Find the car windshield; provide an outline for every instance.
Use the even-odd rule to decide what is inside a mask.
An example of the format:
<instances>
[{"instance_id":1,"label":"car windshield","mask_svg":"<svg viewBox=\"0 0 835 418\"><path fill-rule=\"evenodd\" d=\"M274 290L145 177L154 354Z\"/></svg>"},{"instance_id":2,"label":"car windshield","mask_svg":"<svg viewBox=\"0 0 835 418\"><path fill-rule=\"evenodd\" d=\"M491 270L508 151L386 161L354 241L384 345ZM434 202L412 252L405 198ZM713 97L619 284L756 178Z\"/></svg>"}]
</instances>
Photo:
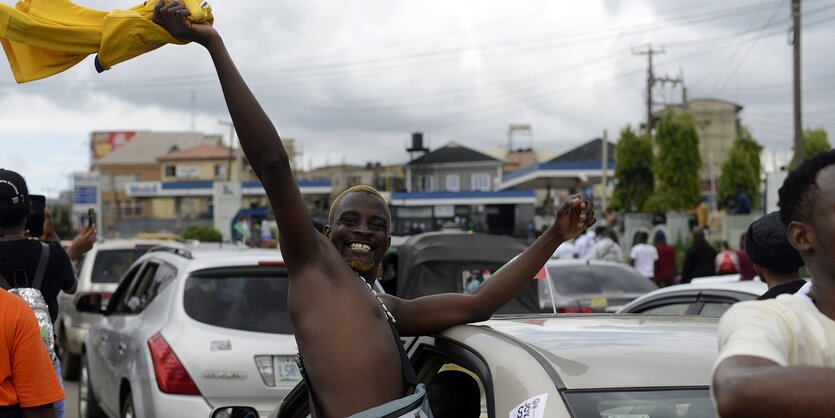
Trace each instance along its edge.
<instances>
[{"instance_id":1,"label":"car windshield","mask_svg":"<svg viewBox=\"0 0 835 418\"><path fill-rule=\"evenodd\" d=\"M574 417L625 418L712 418L716 417L710 397L709 390L705 389L673 390L634 390L587 392L565 392L565 398Z\"/></svg>"},{"instance_id":2,"label":"car windshield","mask_svg":"<svg viewBox=\"0 0 835 418\"><path fill-rule=\"evenodd\" d=\"M118 283L121 277L127 269L133 262L147 251L147 247L143 248L138 247L130 249L122 249L100 250L96 253L92 269L91 280L94 283Z\"/></svg>"},{"instance_id":3,"label":"car windshield","mask_svg":"<svg viewBox=\"0 0 835 418\"><path fill-rule=\"evenodd\" d=\"M219 275L188 277L184 293L184 307L188 316L202 323L233 329L266 333L293 334L287 307L287 299L288 279L285 271L267 275L235 272Z\"/></svg>"},{"instance_id":4,"label":"car windshield","mask_svg":"<svg viewBox=\"0 0 835 418\"><path fill-rule=\"evenodd\" d=\"M556 265L548 267L548 271L553 280L557 293L564 295L602 294L603 293L645 293L656 289L653 283L630 269L607 265L594 265L577 264L575 265Z\"/></svg>"}]
</instances>

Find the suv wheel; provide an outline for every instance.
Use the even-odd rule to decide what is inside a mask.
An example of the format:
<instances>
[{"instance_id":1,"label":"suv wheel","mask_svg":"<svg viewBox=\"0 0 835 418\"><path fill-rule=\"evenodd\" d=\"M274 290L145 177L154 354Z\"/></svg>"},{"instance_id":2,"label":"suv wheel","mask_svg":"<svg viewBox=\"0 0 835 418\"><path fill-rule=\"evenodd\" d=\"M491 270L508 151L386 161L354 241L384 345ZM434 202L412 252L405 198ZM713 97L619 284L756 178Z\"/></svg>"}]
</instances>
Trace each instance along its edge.
<instances>
[{"instance_id":1,"label":"suv wheel","mask_svg":"<svg viewBox=\"0 0 835 418\"><path fill-rule=\"evenodd\" d=\"M107 418L99 405L93 392L86 354L81 357L81 361L78 386L79 390L78 402L79 408L79 418Z\"/></svg>"},{"instance_id":2,"label":"suv wheel","mask_svg":"<svg viewBox=\"0 0 835 418\"><path fill-rule=\"evenodd\" d=\"M57 353L60 359L62 377L66 380L72 380L70 381L78 380L79 376L80 360L80 356L74 355L69 351L67 337L65 328L62 326L59 334L59 340L56 345Z\"/></svg>"}]
</instances>

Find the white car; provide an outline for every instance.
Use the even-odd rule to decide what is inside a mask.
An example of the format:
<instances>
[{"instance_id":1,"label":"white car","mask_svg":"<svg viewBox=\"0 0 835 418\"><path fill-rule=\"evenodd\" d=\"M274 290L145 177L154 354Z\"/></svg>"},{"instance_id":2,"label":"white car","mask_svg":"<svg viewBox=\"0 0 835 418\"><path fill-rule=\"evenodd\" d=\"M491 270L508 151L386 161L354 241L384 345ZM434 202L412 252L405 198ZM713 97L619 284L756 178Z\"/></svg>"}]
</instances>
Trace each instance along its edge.
<instances>
[{"instance_id":1,"label":"white car","mask_svg":"<svg viewBox=\"0 0 835 418\"><path fill-rule=\"evenodd\" d=\"M406 348L419 380L429 386L430 402L435 407L462 407L469 412L456 415L461 418L472 417L586 418L592 417L643 418L715 418L714 408L709 391L712 367L717 355L717 318L601 314L500 316L481 323L453 327L437 335L406 339ZM310 413L305 385L300 385L284 399L279 410L268 415L282 418L304 418ZM223 408L214 412L215 418L268 416L241 408ZM440 373L458 373L457 379L439 379ZM463 387L476 387L468 391ZM240 406L244 403L227 403Z\"/></svg>"},{"instance_id":2,"label":"white car","mask_svg":"<svg viewBox=\"0 0 835 418\"><path fill-rule=\"evenodd\" d=\"M103 417L207 417L215 406L245 404L265 414L272 410L301 378L294 359L297 352L286 304L288 280L282 257L278 251L224 245L191 249L162 248L148 252L133 264L112 296L99 322L91 328L83 346L79 390L79 414L81 418ZM99 311L101 295L93 294L79 299L79 311Z\"/></svg>"},{"instance_id":3,"label":"white car","mask_svg":"<svg viewBox=\"0 0 835 418\"><path fill-rule=\"evenodd\" d=\"M117 288L119 280L131 264L148 250L157 246L180 246L175 242L160 240L130 239L116 239L97 242L92 249L77 259L77 292L72 295L61 292L58 297L59 315L55 324L56 340L61 362L63 378L70 380L77 380L80 362L81 346L91 325L98 321L99 316L87 313L77 312L75 304L77 298L91 292L102 293L106 298Z\"/></svg>"},{"instance_id":4,"label":"white car","mask_svg":"<svg viewBox=\"0 0 835 418\"><path fill-rule=\"evenodd\" d=\"M765 293L768 289L767 284L756 279L754 280L728 282L721 280L707 280L671 286L653 291L638 298L621 308L618 313L631 313L673 315L695 315L719 317L732 305L740 301L753 300Z\"/></svg>"}]
</instances>

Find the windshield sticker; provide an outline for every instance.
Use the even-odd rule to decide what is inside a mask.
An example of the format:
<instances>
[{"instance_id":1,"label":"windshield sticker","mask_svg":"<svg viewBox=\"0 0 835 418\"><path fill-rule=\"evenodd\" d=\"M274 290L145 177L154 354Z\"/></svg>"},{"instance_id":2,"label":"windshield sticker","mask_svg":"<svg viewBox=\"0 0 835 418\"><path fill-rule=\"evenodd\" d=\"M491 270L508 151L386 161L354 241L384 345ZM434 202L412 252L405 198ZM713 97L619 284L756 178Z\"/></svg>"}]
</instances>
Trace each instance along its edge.
<instances>
[{"instance_id":1,"label":"windshield sticker","mask_svg":"<svg viewBox=\"0 0 835 418\"><path fill-rule=\"evenodd\" d=\"M229 340L219 340L217 341L212 341L210 351L227 351L231 350L231 341Z\"/></svg>"},{"instance_id":2,"label":"windshield sticker","mask_svg":"<svg viewBox=\"0 0 835 418\"><path fill-rule=\"evenodd\" d=\"M526 400L509 412L509 418L543 418L548 394L546 393L541 394Z\"/></svg>"}]
</instances>

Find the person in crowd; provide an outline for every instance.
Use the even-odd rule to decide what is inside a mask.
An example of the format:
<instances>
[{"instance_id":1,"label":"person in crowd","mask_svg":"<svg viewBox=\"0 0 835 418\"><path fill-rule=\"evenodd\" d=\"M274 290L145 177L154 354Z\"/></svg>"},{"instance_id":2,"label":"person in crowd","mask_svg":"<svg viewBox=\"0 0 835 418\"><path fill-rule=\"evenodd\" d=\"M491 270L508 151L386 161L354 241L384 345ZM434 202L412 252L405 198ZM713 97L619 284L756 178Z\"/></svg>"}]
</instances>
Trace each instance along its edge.
<instances>
[{"instance_id":1,"label":"person in crowd","mask_svg":"<svg viewBox=\"0 0 835 418\"><path fill-rule=\"evenodd\" d=\"M739 264L739 268L740 280L751 280L758 275L747 253L746 242L747 232L740 235L740 241L739 248L736 253Z\"/></svg>"},{"instance_id":2,"label":"person in crowd","mask_svg":"<svg viewBox=\"0 0 835 418\"><path fill-rule=\"evenodd\" d=\"M282 251L289 275L288 308L299 350L299 364L306 383L313 417L384 416L397 410L401 402L416 402L421 409L410 413L430 413L424 386L414 381L414 374L398 335L422 335L436 333L454 325L487 319L529 283L561 243L575 237L595 223L592 202L581 196L573 196L559 207L553 224L520 255L497 271L471 294L447 293L406 300L373 291L372 284L390 244L391 213L385 200L375 188L362 185L347 189L332 202L327 223L320 234L314 227L292 172L289 156L276 129L239 73L219 34L211 25L187 22L187 8L175 0L166 4L160 0L155 7L153 20L179 39L198 43L206 48L214 64L227 105L246 157L263 186L275 212Z\"/></svg>"},{"instance_id":3,"label":"person in crowd","mask_svg":"<svg viewBox=\"0 0 835 418\"><path fill-rule=\"evenodd\" d=\"M717 251L706 241L704 229L697 227L692 230L692 245L686 250L681 276L681 283L689 283L694 278L711 276L715 275L715 262Z\"/></svg>"},{"instance_id":4,"label":"person in crowd","mask_svg":"<svg viewBox=\"0 0 835 418\"><path fill-rule=\"evenodd\" d=\"M643 276L651 280L655 281L655 265L659 258L658 250L653 246L648 244L648 234L645 232L639 232L636 240L636 244L631 248L629 256L631 261L631 265Z\"/></svg>"},{"instance_id":5,"label":"person in crowd","mask_svg":"<svg viewBox=\"0 0 835 418\"><path fill-rule=\"evenodd\" d=\"M698 227L704 230L708 227L708 208L704 198L699 198L695 203L695 207L689 209L685 212L693 218L690 223L691 227Z\"/></svg>"},{"instance_id":6,"label":"person in crowd","mask_svg":"<svg viewBox=\"0 0 835 418\"><path fill-rule=\"evenodd\" d=\"M590 229L575 239L575 246L578 259L588 260L591 256L593 248L598 236L596 231L602 231L606 229L603 227L598 227L594 230Z\"/></svg>"},{"instance_id":7,"label":"person in crowd","mask_svg":"<svg viewBox=\"0 0 835 418\"><path fill-rule=\"evenodd\" d=\"M800 275L800 269L804 264L803 259L798 251L789 242L785 226L780 219L779 212L772 212L760 218L750 225L745 235L746 248L750 253L750 258L757 275L767 283L769 290L758 299L774 299L777 295L785 293L792 294L798 291L806 282Z\"/></svg>"},{"instance_id":8,"label":"person in crowd","mask_svg":"<svg viewBox=\"0 0 835 418\"><path fill-rule=\"evenodd\" d=\"M574 259L578 257L577 248L573 242L571 242L575 240L570 240L562 243L553 254L552 258L559 259Z\"/></svg>"},{"instance_id":9,"label":"person in crowd","mask_svg":"<svg viewBox=\"0 0 835 418\"><path fill-rule=\"evenodd\" d=\"M737 193L735 199L736 203L733 214L750 214L752 210L752 203L751 199L742 186L737 186Z\"/></svg>"},{"instance_id":10,"label":"person in crowd","mask_svg":"<svg viewBox=\"0 0 835 418\"><path fill-rule=\"evenodd\" d=\"M10 170L0 169L0 236L0 273L12 287L31 287L43 247L38 240L28 239L26 228L26 221L32 209L27 185L23 177L18 173ZM77 285L73 263L79 256L91 248L96 239L95 225L85 228L75 238L66 253L53 227L48 209L45 209L43 235L39 238L49 245L49 255L40 290L48 307L50 319L54 323L58 316L59 308L57 299L59 292L74 293ZM55 405L58 418L63 416L64 402L60 401ZM60 376L60 359L56 357L54 364L55 373Z\"/></svg>"},{"instance_id":11,"label":"person in crowd","mask_svg":"<svg viewBox=\"0 0 835 418\"><path fill-rule=\"evenodd\" d=\"M674 280L676 273L676 253L675 248L667 243L665 233L659 230L655 233L654 243L658 256L655 266L654 280L659 287L665 287L674 284Z\"/></svg>"},{"instance_id":12,"label":"person in crowd","mask_svg":"<svg viewBox=\"0 0 835 418\"><path fill-rule=\"evenodd\" d=\"M652 222L653 226L662 225L666 224L667 220L665 212L661 210L659 206L656 206L652 214Z\"/></svg>"},{"instance_id":13,"label":"person in crowd","mask_svg":"<svg viewBox=\"0 0 835 418\"><path fill-rule=\"evenodd\" d=\"M595 242L590 259L603 260L618 262L624 262L623 252L619 244L617 234L613 231L605 228L597 233L601 237L596 243Z\"/></svg>"},{"instance_id":14,"label":"person in crowd","mask_svg":"<svg viewBox=\"0 0 835 418\"><path fill-rule=\"evenodd\" d=\"M723 241L721 249L715 258L715 271L717 275L724 275L739 273L739 261L736 252L732 249L727 241Z\"/></svg>"},{"instance_id":15,"label":"person in crowd","mask_svg":"<svg viewBox=\"0 0 835 418\"><path fill-rule=\"evenodd\" d=\"M788 175L778 193L779 212L789 243L800 253L811 279L792 295L782 294L773 299L742 302L733 305L719 320L719 352L713 374L712 394L720 416L724 418L735 417L779 418L788 417L821 418L834 416L835 400L832 390L835 385L835 262L835 246L832 238L835 232L835 149L810 157Z\"/></svg>"}]
</instances>

